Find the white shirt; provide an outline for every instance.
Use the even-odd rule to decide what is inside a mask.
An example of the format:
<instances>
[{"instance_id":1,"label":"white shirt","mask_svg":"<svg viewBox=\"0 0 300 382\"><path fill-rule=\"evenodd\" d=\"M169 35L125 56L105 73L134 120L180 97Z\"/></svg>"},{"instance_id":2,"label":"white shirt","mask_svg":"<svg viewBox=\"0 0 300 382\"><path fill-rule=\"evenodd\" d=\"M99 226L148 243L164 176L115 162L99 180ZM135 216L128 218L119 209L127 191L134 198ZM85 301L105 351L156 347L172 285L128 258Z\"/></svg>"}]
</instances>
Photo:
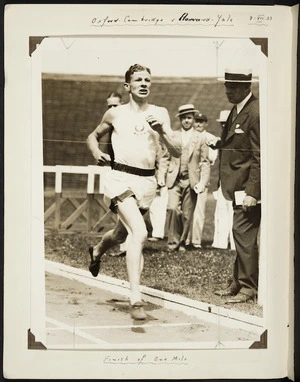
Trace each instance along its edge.
<instances>
[{"instance_id":1,"label":"white shirt","mask_svg":"<svg viewBox=\"0 0 300 382\"><path fill-rule=\"evenodd\" d=\"M250 92L246 98L240 102L241 103L236 104L237 110L237 114L239 114L239 113L243 108L247 102L251 97L252 96L252 92Z\"/></svg>"},{"instance_id":2,"label":"white shirt","mask_svg":"<svg viewBox=\"0 0 300 382\"><path fill-rule=\"evenodd\" d=\"M190 130L184 130L182 127L182 146L185 147L189 142L192 135L193 129L193 128L188 129Z\"/></svg>"}]
</instances>

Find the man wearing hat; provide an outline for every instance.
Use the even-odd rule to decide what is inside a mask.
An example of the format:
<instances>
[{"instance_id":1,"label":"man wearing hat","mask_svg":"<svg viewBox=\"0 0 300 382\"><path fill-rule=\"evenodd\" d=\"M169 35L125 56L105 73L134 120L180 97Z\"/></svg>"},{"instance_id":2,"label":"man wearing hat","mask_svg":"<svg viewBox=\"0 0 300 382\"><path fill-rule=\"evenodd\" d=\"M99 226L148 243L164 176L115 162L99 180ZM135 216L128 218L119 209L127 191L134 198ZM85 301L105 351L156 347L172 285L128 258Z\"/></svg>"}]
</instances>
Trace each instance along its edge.
<instances>
[{"instance_id":1,"label":"man wearing hat","mask_svg":"<svg viewBox=\"0 0 300 382\"><path fill-rule=\"evenodd\" d=\"M175 131L177 138L182 144L182 154L180 158L170 157L170 161L166 180L166 184L168 188L168 211L167 215L168 239L168 249L185 251L186 241L192 224L193 214L197 199L197 194L203 193L206 189L208 184L210 173L210 166L208 158L208 150L205 137L193 128L195 121L195 114L199 113L192 104L186 104L179 107L176 117L180 117L181 129Z\"/></svg>"},{"instance_id":2,"label":"man wearing hat","mask_svg":"<svg viewBox=\"0 0 300 382\"><path fill-rule=\"evenodd\" d=\"M187 240L187 244L191 244L195 248L201 248L202 235L205 219L205 208L207 199L208 189L207 187L203 193L198 194L195 208L193 216L193 220L189 234ZM207 131L208 125L208 120L207 116L201 113L197 113L194 118L195 118L194 128L207 140L215 139L216 137L212 134ZM218 151L213 149L209 148L208 156L209 162L211 166L215 163L218 155Z\"/></svg>"},{"instance_id":3,"label":"man wearing hat","mask_svg":"<svg viewBox=\"0 0 300 382\"><path fill-rule=\"evenodd\" d=\"M208 142L209 145L213 144L220 152L220 181L222 192L225 198L232 201L234 210L233 223L233 233L237 254L234 266L233 279L227 288L216 291L215 294L222 296L230 296L228 303L241 303L253 299L257 296L258 284L258 246L257 242L261 216L261 206L259 202L261 196L260 173L260 133L259 100L252 94L251 85L252 81L252 70L226 70L224 79L227 99L234 105L227 120L221 135L221 139L217 142Z\"/></svg>"}]
</instances>

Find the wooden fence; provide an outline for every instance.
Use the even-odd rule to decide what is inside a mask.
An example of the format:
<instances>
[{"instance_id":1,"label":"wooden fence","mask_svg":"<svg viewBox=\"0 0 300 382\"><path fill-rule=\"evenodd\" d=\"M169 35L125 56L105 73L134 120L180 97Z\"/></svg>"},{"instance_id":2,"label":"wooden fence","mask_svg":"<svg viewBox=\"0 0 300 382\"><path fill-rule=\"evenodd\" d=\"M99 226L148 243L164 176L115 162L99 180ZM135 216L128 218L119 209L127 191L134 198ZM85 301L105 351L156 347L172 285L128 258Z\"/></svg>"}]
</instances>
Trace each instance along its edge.
<instances>
[{"instance_id":1,"label":"wooden fence","mask_svg":"<svg viewBox=\"0 0 300 382\"><path fill-rule=\"evenodd\" d=\"M44 216L44 220L45 228L66 231L66 230L104 232L111 228L116 222L116 215L111 212L105 204L103 198L103 182L101 182L101 176L110 171L110 167L88 166L67 166L57 165L55 166L43 166L44 173L54 173L55 177L54 188L48 188L44 190L44 203L45 207ZM63 174L72 174L76 176L84 174L87 176L87 185L85 190L83 189L63 188ZM94 184L98 182L98 189ZM97 176L99 181L95 183Z\"/></svg>"}]
</instances>

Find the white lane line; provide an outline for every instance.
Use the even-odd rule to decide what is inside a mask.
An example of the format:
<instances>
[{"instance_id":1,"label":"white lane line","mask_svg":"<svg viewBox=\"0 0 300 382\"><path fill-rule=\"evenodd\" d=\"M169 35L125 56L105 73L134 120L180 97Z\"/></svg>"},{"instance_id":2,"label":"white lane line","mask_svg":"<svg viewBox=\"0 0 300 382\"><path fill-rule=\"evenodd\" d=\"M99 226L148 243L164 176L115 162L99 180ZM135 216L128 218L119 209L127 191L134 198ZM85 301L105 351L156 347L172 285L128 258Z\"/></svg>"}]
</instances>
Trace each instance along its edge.
<instances>
[{"instance_id":1,"label":"white lane line","mask_svg":"<svg viewBox=\"0 0 300 382\"><path fill-rule=\"evenodd\" d=\"M86 333L80 329L76 328L78 327L73 327L63 323L51 318L47 317L46 316L46 321L52 324L57 326L60 329L66 330L67 331L75 335L75 336L79 336L88 340L96 344L105 345L109 344L109 343L103 340L97 338L91 335Z\"/></svg>"},{"instance_id":2,"label":"white lane line","mask_svg":"<svg viewBox=\"0 0 300 382\"><path fill-rule=\"evenodd\" d=\"M83 330L104 329L114 329L133 328L153 328L168 327L172 327L193 326L203 326L203 324L201 323L171 323L151 324L142 324L138 325L112 325L94 326L90 326L76 327L76 330ZM49 331L56 330L64 330L64 328L60 328L49 327L45 329Z\"/></svg>"}]
</instances>

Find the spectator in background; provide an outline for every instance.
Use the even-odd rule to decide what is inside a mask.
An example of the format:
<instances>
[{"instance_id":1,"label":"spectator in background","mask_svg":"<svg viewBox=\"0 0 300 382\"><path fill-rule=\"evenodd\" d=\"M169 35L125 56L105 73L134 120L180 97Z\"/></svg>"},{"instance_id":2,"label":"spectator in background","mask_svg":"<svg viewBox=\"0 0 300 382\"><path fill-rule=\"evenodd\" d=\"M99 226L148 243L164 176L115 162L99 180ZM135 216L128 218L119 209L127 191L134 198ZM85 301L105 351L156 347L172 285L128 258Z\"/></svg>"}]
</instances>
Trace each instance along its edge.
<instances>
[{"instance_id":1,"label":"spectator in background","mask_svg":"<svg viewBox=\"0 0 300 382\"><path fill-rule=\"evenodd\" d=\"M164 239L165 233L165 228L167 208L168 198L168 189L166 186L166 176L168 167L169 157L168 151L165 146L161 146L160 151L157 157L156 164L156 168L157 188L156 195L149 209L149 216L152 228L151 236L147 239L152 242L157 241Z\"/></svg>"},{"instance_id":2,"label":"spectator in background","mask_svg":"<svg viewBox=\"0 0 300 382\"><path fill-rule=\"evenodd\" d=\"M193 217L193 221L188 236L186 245L190 245L194 248L201 248L202 235L205 219L205 211L208 192L207 186L204 191L198 195ZM208 124L208 120L206 115L199 113L194 115L195 120L194 127L201 135L205 141L216 138L212 133L207 132ZM215 163L218 155L217 151L209 148L208 155L209 162L211 166Z\"/></svg>"},{"instance_id":3,"label":"spectator in background","mask_svg":"<svg viewBox=\"0 0 300 382\"><path fill-rule=\"evenodd\" d=\"M215 226L214 229L214 237L212 245L213 248L227 249L229 245L231 250L235 250L235 245L233 237L232 229L233 217L233 212L232 201L225 199L222 192L220 185L217 191L214 191L213 194L216 201L216 205L214 219ZM222 130L224 129L227 119L230 113L230 110L221 110L219 118L215 121L219 122ZM217 150L214 151L217 152Z\"/></svg>"},{"instance_id":4,"label":"spectator in background","mask_svg":"<svg viewBox=\"0 0 300 382\"><path fill-rule=\"evenodd\" d=\"M99 272L102 255L110 248L125 241L130 231L131 239L127 246L126 261L128 275L130 286L130 312L133 319L144 320L148 317L145 312L140 289L140 279L143 268L143 247L147 237L147 231L143 217L155 196L157 185L155 177L155 161L159 146L159 141L163 142L173 156L177 157L181 155L180 143L176 141L175 135L171 128L169 115L166 109L148 103L151 85L151 73L149 68L136 64L130 67L125 74L124 88L129 94L129 103L107 110L100 123L87 139L88 146L98 165L104 165L110 161L110 157L99 149L98 143L102 136L111 131L111 141L115 158L112 171L108 172L104 179L104 198L113 212L118 214L119 219L114 229L105 233L100 243L89 248L90 260L89 270L95 278Z\"/></svg>"},{"instance_id":5,"label":"spectator in background","mask_svg":"<svg viewBox=\"0 0 300 382\"><path fill-rule=\"evenodd\" d=\"M252 77L252 69L234 70L225 70L225 88L228 101L234 105L227 120L220 139L212 140L206 143L215 148L221 149L220 154L220 183L222 192L225 198L233 202L233 235L235 243L237 256L234 264L233 277L227 288L214 291L218 296L233 296L225 303L242 303L256 298L258 289L258 260L259 256L258 247L258 238L261 216L261 206L259 201L261 196L260 163L260 126L259 101L252 93L251 89Z\"/></svg>"},{"instance_id":6,"label":"spectator in background","mask_svg":"<svg viewBox=\"0 0 300 382\"><path fill-rule=\"evenodd\" d=\"M122 97L120 93L114 91L110 93L107 98L107 108L110 109L112 107L116 107L122 104Z\"/></svg>"},{"instance_id":7,"label":"spectator in background","mask_svg":"<svg viewBox=\"0 0 300 382\"><path fill-rule=\"evenodd\" d=\"M174 131L182 143L182 154L180 158L171 156L168 170L166 183L168 188L167 226L168 228L168 249L175 250L185 251L186 242L192 224L193 216L198 194L205 192L209 181L210 171L210 166L208 156L208 150L205 137L199 132L194 129L195 118L195 114L199 113L192 104L187 104L179 107L176 117L180 117L181 129Z\"/></svg>"}]
</instances>

